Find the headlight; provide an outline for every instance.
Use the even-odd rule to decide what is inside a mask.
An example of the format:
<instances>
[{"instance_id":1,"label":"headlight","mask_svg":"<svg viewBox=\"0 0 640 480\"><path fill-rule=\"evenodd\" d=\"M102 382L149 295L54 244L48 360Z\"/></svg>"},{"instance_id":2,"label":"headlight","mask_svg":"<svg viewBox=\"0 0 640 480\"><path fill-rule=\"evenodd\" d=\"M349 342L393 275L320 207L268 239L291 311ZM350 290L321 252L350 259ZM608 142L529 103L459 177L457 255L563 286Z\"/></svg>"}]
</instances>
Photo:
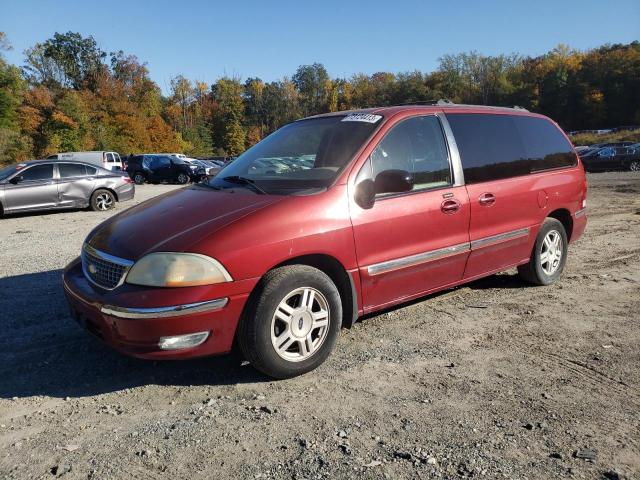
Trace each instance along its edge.
<instances>
[{"instance_id":1,"label":"headlight","mask_svg":"<svg viewBox=\"0 0 640 480\"><path fill-rule=\"evenodd\" d=\"M231 277L224 267L214 259L203 255L191 253L151 253L138 260L131 268L126 279L126 283L139 285L161 287L184 287L214 284L232 281Z\"/></svg>"}]
</instances>

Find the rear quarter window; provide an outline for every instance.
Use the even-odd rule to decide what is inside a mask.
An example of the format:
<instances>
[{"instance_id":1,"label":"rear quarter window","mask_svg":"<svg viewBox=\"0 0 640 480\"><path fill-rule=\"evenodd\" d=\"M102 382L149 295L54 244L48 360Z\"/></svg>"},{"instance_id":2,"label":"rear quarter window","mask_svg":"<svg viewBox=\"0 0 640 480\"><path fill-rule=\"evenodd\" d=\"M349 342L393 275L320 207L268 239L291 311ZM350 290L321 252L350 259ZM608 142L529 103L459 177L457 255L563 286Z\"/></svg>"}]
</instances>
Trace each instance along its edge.
<instances>
[{"instance_id":1,"label":"rear quarter window","mask_svg":"<svg viewBox=\"0 0 640 480\"><path fill-rule=\"evenodd\" d=\"M530 171L534 172L557 168L572 166L576 165L577 161L571 145L558 128L552 123L544 118L521 116L515 116L513 119L523 141L528 158L530 162Z\"/></svg>"},{"instance_id":2,"label":"rear quarter window","mask_svg":"<svg viewBox=\"0 0 640 480\"><path fill-rule=\"evenodd\" d=\"M576 165L576 158L570 144L555 125L543 118L516 115L484 114L446 114L460 151L465 178L465 182L470 184L514 177L545 170Z\"/></svg>"}]
</instances>

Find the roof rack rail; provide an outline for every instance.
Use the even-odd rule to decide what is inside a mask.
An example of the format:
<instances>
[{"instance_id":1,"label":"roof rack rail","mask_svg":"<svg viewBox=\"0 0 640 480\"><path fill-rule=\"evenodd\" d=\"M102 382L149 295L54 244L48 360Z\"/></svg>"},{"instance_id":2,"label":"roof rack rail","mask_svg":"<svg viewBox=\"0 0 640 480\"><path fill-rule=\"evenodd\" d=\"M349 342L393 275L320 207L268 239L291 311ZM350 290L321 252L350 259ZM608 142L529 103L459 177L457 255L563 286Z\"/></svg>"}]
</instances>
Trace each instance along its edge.
<instances>
[{"instance_id":1,"label":"roof rack rail","mask_svg":"<svg viewBox=\"0 0 640 480\"><path fill-rule=\"evenodd\" d=\"M512 108L515 110L520 110L529 112L527 111L529 110L525 108L518 105L514 105Z\"/></svg>"},{"instance_id":2,"label":"roof rack rail","mask_svg":"<svg viewBox=\"0 0 640 480\"><path fill-rule=\"evenodd\" d=\"M442 99L434 100L415 101L400 103L393 106L398 106L421 105L454 105L454 102L446 98L440 98Z\"/></svg>"}]
</instances>

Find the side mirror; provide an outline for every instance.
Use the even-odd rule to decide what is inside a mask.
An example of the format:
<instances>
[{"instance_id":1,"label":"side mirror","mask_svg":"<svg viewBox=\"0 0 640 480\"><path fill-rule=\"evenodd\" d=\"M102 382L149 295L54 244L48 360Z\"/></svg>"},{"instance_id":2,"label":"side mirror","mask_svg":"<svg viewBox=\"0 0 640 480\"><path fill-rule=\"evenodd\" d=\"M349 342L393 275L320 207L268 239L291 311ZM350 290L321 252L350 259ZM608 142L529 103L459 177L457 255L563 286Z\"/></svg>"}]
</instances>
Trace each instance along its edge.
<instances>
[{"instance_id":1,"label":"side mirror","mask_svg":"<svg viewBox=\"0 0 640 480\"><path fill-rule=\"evenodd\" d=\"M24 179L25 178L21 175L17 175L12 178L11 179L9 182L15 185L23 181Z\"/></svg>"},{"instance_id":2,"label":"side mirror","mask_svg":"<svg viewBox=\"0 0 640 480\"><path fill-rule=\"evenodd\" d=\"M411 191L413 187L413 179L411 174L404 170L385 170L378 174L375 179L375 194L390 193L399 193Z\"/></svg>"},{"instance_id":3,"label":"side mirror","mask_svg":"<svg viewBox=\"0 0 640 480\"><path fill-rule=\"evenodd\" d=\"M374 181L370 179L365 179L359 183L356 187L355 194L355 201L360 207L364 209L368 209L372 208L375 202L375 194L376 194Z\"/></svg>"}]
</instances>

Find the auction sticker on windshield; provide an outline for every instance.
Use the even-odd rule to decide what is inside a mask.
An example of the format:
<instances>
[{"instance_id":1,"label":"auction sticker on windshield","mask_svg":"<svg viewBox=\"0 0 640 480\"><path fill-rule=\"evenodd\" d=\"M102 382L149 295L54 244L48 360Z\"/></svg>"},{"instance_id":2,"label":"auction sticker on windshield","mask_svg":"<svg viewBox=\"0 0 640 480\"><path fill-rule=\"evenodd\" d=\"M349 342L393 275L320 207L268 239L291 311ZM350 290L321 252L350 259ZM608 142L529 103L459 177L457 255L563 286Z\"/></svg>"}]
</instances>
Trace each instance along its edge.
<instances>
[{"instance_id":1,"label":"auction sticker on windshield","mask_svg":"<svg viewBox=\"0 0 640 480\"><path fill-rule=\"evenodd\" d=\"M354 122L376 123L383 117L380 115L361 113L353 113L355 114L350 114L345 117L340 121L345 122L351 122L356 121Z\"/></svg>"}]
</instances>

